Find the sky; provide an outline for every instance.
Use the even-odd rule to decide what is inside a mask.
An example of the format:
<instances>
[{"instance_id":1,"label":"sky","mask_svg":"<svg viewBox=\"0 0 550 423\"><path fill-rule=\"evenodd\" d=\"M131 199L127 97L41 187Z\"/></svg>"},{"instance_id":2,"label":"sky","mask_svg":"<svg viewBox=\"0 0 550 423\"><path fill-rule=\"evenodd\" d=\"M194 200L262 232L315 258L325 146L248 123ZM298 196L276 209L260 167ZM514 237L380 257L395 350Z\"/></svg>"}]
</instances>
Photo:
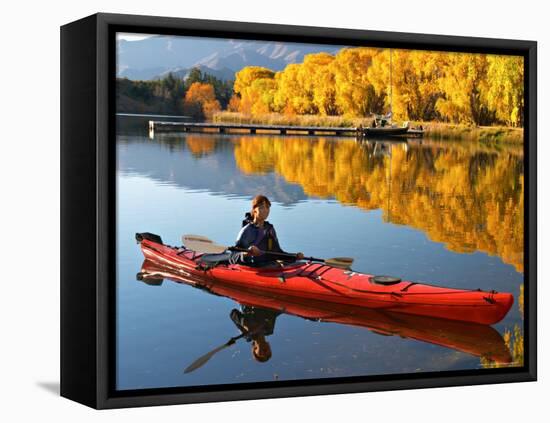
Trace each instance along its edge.
<instances>
[{"instance_id":1,"label":"sky","mask_svg":"<svg viewBox=\"0 0 550 423\"><path fill-rule=\"evenodd\" d=\"M136 41L141 40L152 37L154 35L149 34L145 34L125 33L117 33L117 39L119 40L123 39L129 41Z\"/></svg>"}]
</instances>

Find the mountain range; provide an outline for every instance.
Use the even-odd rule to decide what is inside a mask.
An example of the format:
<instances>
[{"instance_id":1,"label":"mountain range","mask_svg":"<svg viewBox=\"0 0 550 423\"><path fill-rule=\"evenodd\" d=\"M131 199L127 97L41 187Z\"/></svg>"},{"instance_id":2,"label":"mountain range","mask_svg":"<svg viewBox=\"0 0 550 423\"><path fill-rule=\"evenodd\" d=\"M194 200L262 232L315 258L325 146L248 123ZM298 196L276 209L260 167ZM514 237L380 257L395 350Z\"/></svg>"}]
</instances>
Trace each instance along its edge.
<instances>
[{"instance_id":1,"label":"mountain range","mask_svg":"<svg viewBox=\"0 0 550 423\"><path fill-rule=\"evenodd\" d=\"M322 52L333 54L345 46L306 44L283 42L257 41L195 37L159 35L140 40L131 41L123 39L117 39L117 76L134 80L146 80L159 79L171 72L184 79L192 67L199 67L202 71L224 80L233 80L236 72L247 66L261 66L276 71L284 69L288 64L302 62L306 54Z\"/></svg>"}]
</instances>

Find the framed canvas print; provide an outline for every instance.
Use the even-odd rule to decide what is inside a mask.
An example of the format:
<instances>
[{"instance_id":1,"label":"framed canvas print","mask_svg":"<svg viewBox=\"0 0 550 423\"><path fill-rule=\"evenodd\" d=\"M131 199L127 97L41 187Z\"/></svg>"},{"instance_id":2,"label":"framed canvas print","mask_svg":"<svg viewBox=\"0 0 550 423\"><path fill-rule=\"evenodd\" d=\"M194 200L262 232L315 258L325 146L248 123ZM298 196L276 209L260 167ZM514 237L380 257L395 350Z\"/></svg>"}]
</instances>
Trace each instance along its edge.
<instances>
[{"instance_id":1,"label":"framed canvas print","mask_svg":"<svg viewBox=\"0 0 550 423\"><path fill-rule=\"evenodd\" d=\"M536 42L106 14L97 14L61 27L61 240L61 395L92 407L106 408L525 381L536 380Z\"/></svg>"}]
</instances>

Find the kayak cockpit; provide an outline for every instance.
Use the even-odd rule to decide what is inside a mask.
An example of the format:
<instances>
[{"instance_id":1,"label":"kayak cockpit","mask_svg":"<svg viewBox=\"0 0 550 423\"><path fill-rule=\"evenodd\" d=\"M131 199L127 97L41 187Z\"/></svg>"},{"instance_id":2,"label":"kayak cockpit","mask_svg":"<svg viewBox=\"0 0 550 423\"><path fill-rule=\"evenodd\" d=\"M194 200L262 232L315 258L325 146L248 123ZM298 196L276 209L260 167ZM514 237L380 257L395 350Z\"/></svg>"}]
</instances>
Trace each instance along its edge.
<instances>
[{"instance_id":1,"label":"kayak cockpit","mask_svg":"<svg viewBox=\"0 0 550 423\"><path fill-rule=\"evenodd\" d=\"M218 265L219 264L229 264L232 254L231 252L224 252L226 253L214 254L205 254L201 255L198 261L207 265L214 266Z\"/></svg>"}]
</instances>

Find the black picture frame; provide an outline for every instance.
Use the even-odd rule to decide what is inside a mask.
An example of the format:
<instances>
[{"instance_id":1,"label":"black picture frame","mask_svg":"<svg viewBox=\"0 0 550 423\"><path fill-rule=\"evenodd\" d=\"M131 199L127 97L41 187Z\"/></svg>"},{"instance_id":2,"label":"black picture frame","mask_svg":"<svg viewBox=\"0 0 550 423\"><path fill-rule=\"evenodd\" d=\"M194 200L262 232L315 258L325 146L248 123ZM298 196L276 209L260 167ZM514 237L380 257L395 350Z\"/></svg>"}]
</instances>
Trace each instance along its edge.
<instances>
[{"instance_id":1,"label":"black picture frame","mask_svg":"<svg viewBox=\"0 0 550 423\"><path fill-rule=\"evenodd\" d=\"M328 394L531 381L537 379L537 264L536 257L537 235L536 163L537 137L537 44L533 41L527 41L280 25L98 13L61 27L61 395L96 409ZM524 132L525 182L525 214L525 363L523 367L495 369L483 371L461 371L316 380L306 380L208 386L193 388L169 388L116 392L112 382L115 369L114 350L115 264L115 155L114 142L115 66L115 32L145 33L308 42L323 44L356 45L520 55L525 58L525 128Z\"/></svg>"}]
</instances>

